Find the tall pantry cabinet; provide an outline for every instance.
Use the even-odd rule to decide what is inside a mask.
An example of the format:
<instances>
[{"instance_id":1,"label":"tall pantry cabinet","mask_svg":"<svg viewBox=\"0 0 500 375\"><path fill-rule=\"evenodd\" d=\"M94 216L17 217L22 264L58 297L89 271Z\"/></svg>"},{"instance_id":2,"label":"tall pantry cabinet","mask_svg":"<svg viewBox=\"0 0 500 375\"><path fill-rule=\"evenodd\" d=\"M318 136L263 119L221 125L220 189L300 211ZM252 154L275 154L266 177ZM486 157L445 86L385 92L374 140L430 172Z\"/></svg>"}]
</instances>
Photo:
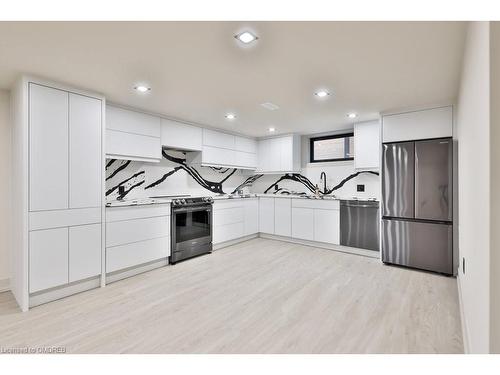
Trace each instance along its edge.
<instances>
[{"instance_id":1,"label":"tall pantry cabinet","mask_svg":"<svg viewBox=\"0 0 500 375\"><path fill-rule=\"evenodd\" d=\"M104 119L105 99L101 96L37 79L23 77L17 84L12 93L13 145L13 196L13 239L11 289L22 310L26 310L30 307L98 286L105 281L101 279L103 265L104 215Z\"/></svg>"}]
</instances>

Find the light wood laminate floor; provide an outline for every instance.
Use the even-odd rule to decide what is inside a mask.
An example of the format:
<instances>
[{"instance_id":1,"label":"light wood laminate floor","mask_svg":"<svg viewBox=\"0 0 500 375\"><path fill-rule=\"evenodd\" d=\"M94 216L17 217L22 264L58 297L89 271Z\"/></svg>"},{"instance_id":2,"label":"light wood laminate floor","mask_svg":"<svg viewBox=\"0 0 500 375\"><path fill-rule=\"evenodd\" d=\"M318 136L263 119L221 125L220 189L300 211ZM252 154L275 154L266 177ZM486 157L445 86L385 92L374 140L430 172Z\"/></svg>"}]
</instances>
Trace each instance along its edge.
<instances>
[{"instance_id":1,"label":"light wood laminate floor","mask_svg":"<svg viewBox=\"0 0 500 375\"><path fill-rule=\"evenodd\" d=\"M384 265L376 259L266 239L254 239L176 265L155 270L90 291L34 308L22 314L10 293L0 293L0 348L16 347L63 346L68 352L79 353L458 353L463 352L456 279L422 272Z\"/></svg>"}]
</instances>

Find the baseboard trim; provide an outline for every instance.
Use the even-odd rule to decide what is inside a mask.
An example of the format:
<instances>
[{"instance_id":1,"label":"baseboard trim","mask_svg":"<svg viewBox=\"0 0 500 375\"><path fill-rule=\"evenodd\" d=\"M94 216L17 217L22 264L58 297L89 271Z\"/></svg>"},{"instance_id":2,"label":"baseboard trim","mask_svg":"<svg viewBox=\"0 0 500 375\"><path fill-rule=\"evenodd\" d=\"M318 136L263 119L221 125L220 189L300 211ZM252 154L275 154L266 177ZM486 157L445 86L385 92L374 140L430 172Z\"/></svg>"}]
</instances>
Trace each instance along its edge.
<instances>
[{"instance_id":1,"label":"baseboard trim","mask_svg":"<svg viewBox=\"0 0 500 375\"><path fill-rule=\"evenodd\" d=\"M128 268L123 270L115 271L106 275L106 284L108 284L131 277L158 268L168 265L168 258L162 258L162 259L146 263L141 265Z\"/></svg>"},{"instance_id":2,"label":"baseboard trim","mask_svg":"<svg viewBox=\"0 0 500 375\"><path fill-rule=\"evenodd\" d=\"M465 314L463 302L462 292L461 279L461 274L462 273L458 272L456 280L457 280L457 284L459 301L459 306L461 322L462 333L462 337L464 348L464 353L466 354L470 354L469 337L468 329L467 326L465 318Z\"/></svg>"},{"instance_id":3,"label":"baseboard trim","mask_svg":"<svg viewBox=\"0 0 500 375\"><path fill-rule=\"evenodd\" d=\"M10 283L8 278L6 279L0 279L0 293L6 292L10 290Z\"/></svg>"},{"instance_id":4,"label":"baseboard trim","mask_svg":"<svg viewBox=\"0 0 500 375\"><path fill-rule=\"evenodd\" d=\"M253 239L258 237L258 234L251 234L237 239L231 240L213 245L213 250L217 250L230 246L246 241Z\"/></svg>"},{"instance_id":5,"label":"baseboard trim","mask_svg":"<svg viewBox=\"0 0 500 375\"><path fill-rule=\"evenodd\" d=\"M307 246L325 249L345 253L368 257L376 259L380 259L380 252L350 247L325 243L321 242L311 241L298 239L290 237L275 235L263 233L259 233L259 237L269 239L299 244Z\"/></svg>"},{"instance_id":6,"label":"baseboard trim","mask_svg":"<svg viewBox=\"0 0 500 375\"><path fill-rule=\"evenodd\" d=\"M89 290L97 288L100 286L100 276L77 282L61 287L54 288L49 290L45 291L38 292L30 295L29 300L29 306L30 308L67 297Z\"/></svg>"}]
</instances>

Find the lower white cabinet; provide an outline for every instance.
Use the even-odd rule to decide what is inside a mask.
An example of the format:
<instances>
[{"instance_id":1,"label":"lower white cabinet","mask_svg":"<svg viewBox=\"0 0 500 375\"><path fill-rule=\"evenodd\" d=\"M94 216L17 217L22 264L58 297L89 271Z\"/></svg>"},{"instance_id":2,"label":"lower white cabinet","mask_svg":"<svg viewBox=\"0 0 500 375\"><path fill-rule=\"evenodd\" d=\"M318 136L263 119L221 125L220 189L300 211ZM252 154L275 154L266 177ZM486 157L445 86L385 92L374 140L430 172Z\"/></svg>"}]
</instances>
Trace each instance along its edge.
<instances>
[{"instance_id":1,"label":"lower white cabinet","mask_svg":"<svg viewBox=\"0 0 500 375\"><path fill-rule=\"evenodd\" d=\"M29 233L29 292L32 293L62 285L68 283L68 227L33 231Z\"/></svg>"},{"instance_id":2,"label":"lower white cabinet","mask_svg":"<svg viewBox=\"0 0 500 375\"><path fill-rule=\"evenodd\" d=\"M170 204L163 205L112 207L106 208L106 273L110 273L150 262L167 258L170 254L171 249L170 238Z\"/></svg>"},{"instance_id":3,"label":"lower white cabinet","mask_svg":"<svg viewBox=\"0 0 500 375\"><path fill-rule=\"evenodd\" d=\"M29 289L30 293L65 285L66 284L101 275L101 223L95 224L31 231L29 237L30 244L29 259Z\"/></svg>"},{"instance_id":4,"label":"lower white cabinet","mask_svg":"<svg viewBox=\"0 0 500 375\"><path fill-rule=\"evenodd\" d=\"M76 281L81 280L100 275L101 273L101 224L94 224L71 227L69 227L69 273L68 277L70 283Z\"/></svg>"},{"instance_id":5,"label":"lower white cabinet","mask_svg":"<svg viewBox=\"0 0 500 375\"><path fill-rule=\"evenodd\" d=\"M264 233L270 234L274 234L275 230L275 198L271 198L261 197L259 200L259 232Z\"/></svg>"},{"instance_id":6,"label":"lower white cabinet","mask_svg":"<svg viewBox=\"0 0 500 375\"><path fill-rule=\"evenodd\" d=\"M243 199L244 215L244 236L255 234L259 232L259 198L253 199Z\"/></svg>"},{"instance_id":7,"label":"lower white cabinet","mask_svg":"<svg viewBox=\"0 0 500 375\"><path fill-rule=\"evenodd\" d=\"M314 240L314 211L312 208L294 207L292 209L292 237L295 238L307 240Z\"/></svg>"},{"instance_id":8,"label":"lower white cabinet","mask_svg":"<svg viewBox=\"0 0 500 375\"><path fill-rule=\"evenodd\" d=\"M297 199L292 201L292 237L300 239L321 242L338 245L340 243L339 239L340 233L340 210L339 201L333 200L315 200Z\"/></svg>"},{"instance_id":9,"label":"lower white cabinet","mask_svg":"<svg viewBox=\"0 0 500 375\"><path fill-rule=\"evenodd\" d=\"M339 232L340 224L340 211L338 210L314 209L314 241L329 243L334 244L340 244Z\"/></svg>"},{"instance_id":10,"label":"lower white cabinet","mask_svg":"<svg viewBox=\"0 0 500 375\"><path fill-rule=\"evenodd\" d=\"M274 234L277 235L291 237L291 198L276 198L274 205L275 210L274 219Z\"/></svg>"},{"instance_id":11,"label":"lower white cabinet","mask_svg":"<svg viewBox=\"0 0 500 375\"><path fill-rule=\"evenodd\" d=\"M245 228L244 219L245 219L244 212L244 200L240 199L234 200L215 201L213 207L213 243L217 244L236 239L244 236L244 226Z\"/></svg>"}]
</instances>

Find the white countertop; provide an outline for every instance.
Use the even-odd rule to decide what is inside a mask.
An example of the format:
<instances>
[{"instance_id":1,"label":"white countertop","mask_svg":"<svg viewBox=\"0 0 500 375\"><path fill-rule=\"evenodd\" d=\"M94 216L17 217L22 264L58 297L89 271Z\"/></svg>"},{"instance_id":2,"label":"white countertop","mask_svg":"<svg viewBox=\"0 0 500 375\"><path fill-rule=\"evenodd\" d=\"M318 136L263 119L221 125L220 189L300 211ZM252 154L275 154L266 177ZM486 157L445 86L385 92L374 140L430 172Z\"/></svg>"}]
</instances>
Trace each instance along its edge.
<instances>
[{"instance_id":1,"label":"white countertop","mask_svg":"<svg viewBox=\"0 0 500 375\"><path fill-rule=\"evenodd\" d=\"M222 195L212 196L213 201L233 199L249 199L261 197L278 198L304 199L319 200L348 200L371 201L379 201L375 198L363 198L347 197L325 196L321 196L321 198L317 198L313 195L298 195L276 194L251 194L243 196L233 195L226 194L228 195ZM168 204L172 202L172 200L177 198L141 198L125 200L114 200L106 202L106 207L110 208L114 207L135 206L139 206L157 204Z\"/></svg>"}]
</instances>

